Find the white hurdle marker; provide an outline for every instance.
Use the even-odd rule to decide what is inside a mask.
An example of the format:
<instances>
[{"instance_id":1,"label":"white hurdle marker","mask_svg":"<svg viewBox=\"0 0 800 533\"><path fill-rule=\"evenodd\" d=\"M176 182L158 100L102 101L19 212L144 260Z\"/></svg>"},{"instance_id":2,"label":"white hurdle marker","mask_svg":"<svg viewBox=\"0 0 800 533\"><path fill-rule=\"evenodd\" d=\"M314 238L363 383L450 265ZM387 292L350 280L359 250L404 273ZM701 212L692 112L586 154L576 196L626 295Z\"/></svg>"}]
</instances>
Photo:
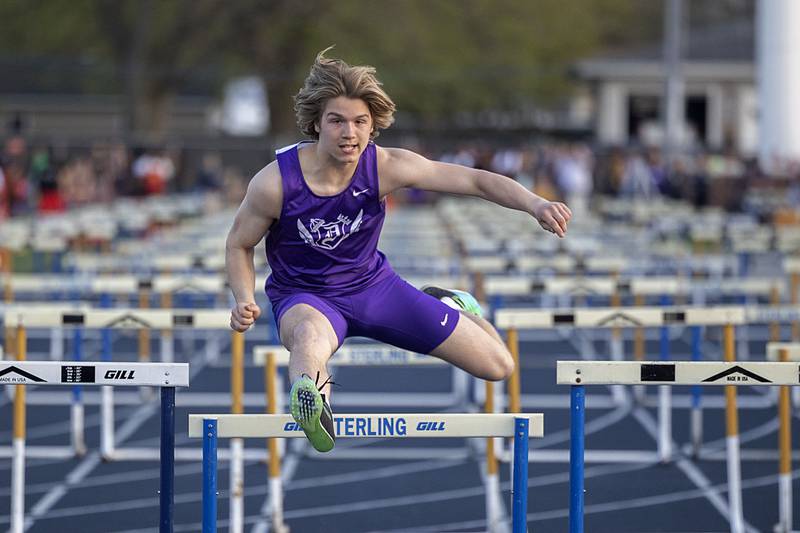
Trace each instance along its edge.
<instances>
[{"instance_id":1,"label":"white hurdle marker","mask_svg":"<svg viewBox=\"0 0 800 533\"><path fill-rule=\"evenodd\" d=\"M744 533L738 426L738 417L736 406L735 386L748 385L799 385L800 364L783 362L652 362L574 361L557 361L557 384L571 385L570 511L570 533L583 533L583 469L584 461L585 385L655 385L664 386L687 385L710 385L725 386L728 405L726 413L728 465L728 486L731 532ZM732 337L725 342L732 348Z\"/></svg>"},{"instance_id":2,"label":"white hurdle marker","mask_svg":"<svg viewBox=\"0 0 800 533\"><path fill-rule=\"evenodd\" d=\"M22 533L25 529L25 444L26 422L25 387L30 385L113 386L161 386L161 442L160 449L161 471L160 498L160 533L172 533L174 494L174 421L175 387L189 387L189 364L132 363L60 362L25 362L25 329L17 327L18 361L0 361L0 383L16 385L14 405L13 424L12 488L11 507L11 533Z\"/></svg>"},{"instance_id":3,"label":"white hurdle marker","mask_svg":"<svg viewBox=\"0 0 800 533\"><path fill-rule=\"evenodd\" d=\"M527 493L528 437L544 437L543 414L464 414L423 413L405 414L390 413L386 414L341 414L334 417L334 424L337 438L355 438L376 437L389 438L515 437L514 458L512 529L514 533L526 532ZM203 438L203 533L216 533L216 472L217 438L293 438L304 437L304 433L289 414L273 415L258 415L252 414L236 415L194 414L189 416L189 437Z\"/></svg>"}]
</instances>

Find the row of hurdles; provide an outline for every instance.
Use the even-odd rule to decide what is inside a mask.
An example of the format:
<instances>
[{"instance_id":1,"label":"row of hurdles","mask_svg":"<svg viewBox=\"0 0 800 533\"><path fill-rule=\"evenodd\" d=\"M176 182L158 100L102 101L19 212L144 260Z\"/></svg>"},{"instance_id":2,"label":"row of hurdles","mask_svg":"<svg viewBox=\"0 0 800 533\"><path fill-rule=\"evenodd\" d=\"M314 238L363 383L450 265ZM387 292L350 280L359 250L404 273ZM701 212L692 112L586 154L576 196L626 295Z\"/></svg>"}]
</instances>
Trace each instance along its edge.
<instances>
[{"instance_id":1,"label":"row of hurdles","mask_svg":"<svg viewBox=\"0 0 800 533\"><path fill-rule=\"evenodd\" d=\"M735 385L797 386L800 364L787 361L789 350L783 347L780 351L781 362L654 362L562 361L558 362L557 383L572 385L570 468L570 532L583 532L584 387L588 385L725 385L730 404L728 415L728 473L731 532L744 532L736 428ZM189 364L136 363L18 362L0 367L0 379L16 384L16 397L21 399L14 408L14 460L12 474L12 533L24 532L24 480L25 436L24 385L40 385L161 386L161 434L160 531L172 531L172 508L174 504L174 427L175 387L188 387ZM543 415L514 413L458 414L427 413L405 414L348 414L336 416L337 437L364 437L401 438L424 437L514 437L512 509L513 532L526 532L528 436L543 437ZM189 437L203 437L203 533L216 531L216 484L217 438L283 438L302 437L302 433L288 415L198 414L189 416ZM788 389L783 386L781 393L780 531L791 531L791 469ZM282 503L277 445L272 440L270 444L271 498L274 506ZM280 531L282 508L272 508L273 525ZM487 459L488 475L498 475L490 454ZM487 516L487 522L492 529L492 516ZM232 521L231 531L240 531L237 527Z\"/></svg>"},{"instance_id":2,"label":"row of hurdles","mask_svg":"<svg viewBox=\"0 0 800 533\"><path fill-rule=\"evenodd\" d=\"M25 325L40 327L60 325L95 327L141 327L146 326L164 328L177 324L192 324L196 327L209 326L212 321L207 313L191 319L184 318L179 320L168 313L151 311L98 310L78 313L72 311L49 320L41 313L28 320L24 314L18 313L6 318L7 325L16 323L18 330L17 340L20 345L18 352L24 354ZM689 325L704 324L724 324L726 335L726 346L733 346L733 324L742 324L746 316L741 308L684 309L679 311L647 308L642 310L625 309L627 318L634 317L643 325L648 326L681 323ZM540 327L552 327L556 324L570 324L594 327L601 325L608 327L617 327L630 324L623 320L607 320L611 310L593 309L591 310L562 311L549 313L539 310L523 312L518 310L512 319L499 317L498 320L511 320L516 326L536 324ZM512 382L510 386L513 401L513 390L519 387ZM790 383L796 384L797 373L795 367L794 380ZM747 379L733 384L748 384ZM129 317L125 320L119 320L119 316L125 316ZM487 399L493 398L493 394L486 394ZM514 412L520 411L512 406L510 410ZM147 313L136 318L136 313ZM15 423L15 436L19 424ZM115 369L123 363L115 363ZM85 364L75 362L72 366ZM775 385L782 382L772 380ZM19 410L19 406L15 406L15 412ZM200 320L204 315L206 322ZM242 348L233 350L241 352ZM736 513L731 514L735 519Z\"/></svg>"}]
</instances>

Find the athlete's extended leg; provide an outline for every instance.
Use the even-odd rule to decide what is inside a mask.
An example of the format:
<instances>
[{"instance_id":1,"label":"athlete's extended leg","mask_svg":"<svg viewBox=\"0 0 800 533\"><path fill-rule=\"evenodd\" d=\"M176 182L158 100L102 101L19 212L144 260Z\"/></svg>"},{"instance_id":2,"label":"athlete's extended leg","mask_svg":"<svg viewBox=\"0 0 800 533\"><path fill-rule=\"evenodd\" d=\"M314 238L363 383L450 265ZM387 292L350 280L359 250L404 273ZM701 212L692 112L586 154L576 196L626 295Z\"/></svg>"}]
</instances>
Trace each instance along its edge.
<instances>
[{"instance_id":1,"label":"athlete's extended leg","mask_svg":"<svg viewBox=\"0 0 800 533\"><path fill-rule=\"evenodd\" d=\"M452 307L459 308L460 319L453 332L430 353L455 365L480 378L493 381L505 379L513 372L513 358L499 334L493 326L481 316L482 312L479 304L469 293L433 287L426 287L422 291L442 301Z\"/></svg>"},{"instance_id":2,"label":"athlete's extended leg","mask_svg":"<svg viewBox=\"0 0 800 533\"><path fill-rule=\"evenodd\" d=\"M333 427L333 416L326 398L330 393L329 376L327 370L327 361L338 346L338 337L329 319L320 311L305 303L298 303L287 310L280 319L280 339L290 352L289 375L292 386L290 393L290 408L292 416L302 428L314 448L321 452L331 451L335 442L335 435Z\"/></svg>"},{"instance_id":3,"label":"athlete's extended leg","mask_svg":"<svg viewBox=\"0 0 800 533\"><path fill-rule=\"evenodd\" d=\"M495 330L487 321L463 311L459 311L460 319L451 334L438 346L430 353L462 369L479 378L491 381L498 381L508 378L514 370L513 358Z\"/></svg>"}]
</instances>

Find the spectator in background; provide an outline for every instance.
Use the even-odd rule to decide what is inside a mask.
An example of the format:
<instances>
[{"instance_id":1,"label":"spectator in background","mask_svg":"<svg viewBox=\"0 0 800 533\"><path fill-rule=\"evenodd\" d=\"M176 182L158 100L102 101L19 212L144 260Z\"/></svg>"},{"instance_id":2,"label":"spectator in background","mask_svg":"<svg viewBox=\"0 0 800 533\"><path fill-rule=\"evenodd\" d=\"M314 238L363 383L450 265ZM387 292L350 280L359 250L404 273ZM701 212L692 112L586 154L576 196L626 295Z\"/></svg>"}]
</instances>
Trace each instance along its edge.
<instances>
[{"instance_id":1,"label":"spectator in background","mask_svg":"<svg viewBox=\"0 0 800 533\"><path fill-rule=\"evenodd\" d=\"M557 149L554 163L555 179L565 201L570 205L573 212L579 217L588 210L590 196L593 188L592 175L592 166L593 162L590 150L585 145L575 144Z\"/></svg>"},{"instance_id":2,"label":"spectator in background","mask_svg":"<svg viewBox=\"0 0 800 533\"><path fill-rule=\"evenodd\" d=\"M145 196L164 194L175 175L175 166L171 158L166 155L163 151L153 152L148 151L141 154L133 163L133 177L140 182L142 192Z\"/></svg>"},{"instance_id":3,"label":"spectator in background","mask_svg":"<svg viewBox=\"0 0 800 533\"><path fill-rule=\"evenodd\" d=\"M620 192L622 196L649 199L658 196L658 191L649 166L642 155L640 151L631 151L626 160Z\"/></svg>"},{"instance_id":4,"label":"spectator in background","mask_svg":"<svg viewBox=\"0 0 800 533\"><path fill-rule=\"evenodd\" d=\"M66 204L59 188L55 172L51 163L51 149L48 147L41 147L34 150L31 160L30 177L31 182L35 185L38 191L38 195L37 208L39 213L56 213L66 211Z\"/></svg>"},{"instance_id":5,"label":"spectator in background","mask_svg":"<svg viewBox=\"0 0 800 533\"><path fill-rule=\"evenodd\" d=\"M57 178L58 186L67 205L72 207L94 203L97 199L97 183L95 171L90 159L86 156L80 156L67 162L60 170Z\"/></svg>"},{"instance_id":6,"label":"spectator in background","mask_svg":"<svg viewBox=\"0 0 800 533\"><path fill-rule=\"evenodd\" d=\"M24 138L19 135L15 135L6 140L0 162L3 169L5 186L4 203L9 216L13 216L23 214L29 211L30 188L27 177L28 161L28 155L27 144Z\"/></svg>"},{"instance_id":7,"label":"spectator in background","mask_svg":"<svg viewBox=\"0 0 800 533\"><path fill-rule=\"evenodd\" d=\"M202 157L201 164L195 181L191 187L194 191L201 192L206 192L217 191L222 187L223 179L223 170L222 159L219 153L215 152L207 152Z\"/></svg>"}]
</instances>

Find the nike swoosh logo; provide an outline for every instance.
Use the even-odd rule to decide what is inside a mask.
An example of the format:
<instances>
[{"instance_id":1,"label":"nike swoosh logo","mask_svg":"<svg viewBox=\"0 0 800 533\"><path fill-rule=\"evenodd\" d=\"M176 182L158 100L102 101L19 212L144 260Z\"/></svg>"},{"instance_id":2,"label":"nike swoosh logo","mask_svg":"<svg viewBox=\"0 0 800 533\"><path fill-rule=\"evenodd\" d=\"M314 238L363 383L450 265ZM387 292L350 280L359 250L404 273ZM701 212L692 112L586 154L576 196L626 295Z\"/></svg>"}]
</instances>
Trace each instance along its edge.
<instances>
[{"instance_id":1,"label":"nike swoosh logo","mask_svg":"<svg viewBox=\"0 0 800 533\"><path fill-rule=\"evenodd\" d=\"M445 326L448 320L449 316L449 314L446 314L444 318L440 323L443 326Z\"/></svg>"},{"instance_id":2,"label":"nike swoosh logo","mask_svg":"<svg viewBox=\"0 0 800 533\"><path fill-rule=\"evenodd\" d=\"M360 195L369 191L369 188L359 191L352 191L352 193L354 197L358 197Z\"/></svg>"}]
</instances>

